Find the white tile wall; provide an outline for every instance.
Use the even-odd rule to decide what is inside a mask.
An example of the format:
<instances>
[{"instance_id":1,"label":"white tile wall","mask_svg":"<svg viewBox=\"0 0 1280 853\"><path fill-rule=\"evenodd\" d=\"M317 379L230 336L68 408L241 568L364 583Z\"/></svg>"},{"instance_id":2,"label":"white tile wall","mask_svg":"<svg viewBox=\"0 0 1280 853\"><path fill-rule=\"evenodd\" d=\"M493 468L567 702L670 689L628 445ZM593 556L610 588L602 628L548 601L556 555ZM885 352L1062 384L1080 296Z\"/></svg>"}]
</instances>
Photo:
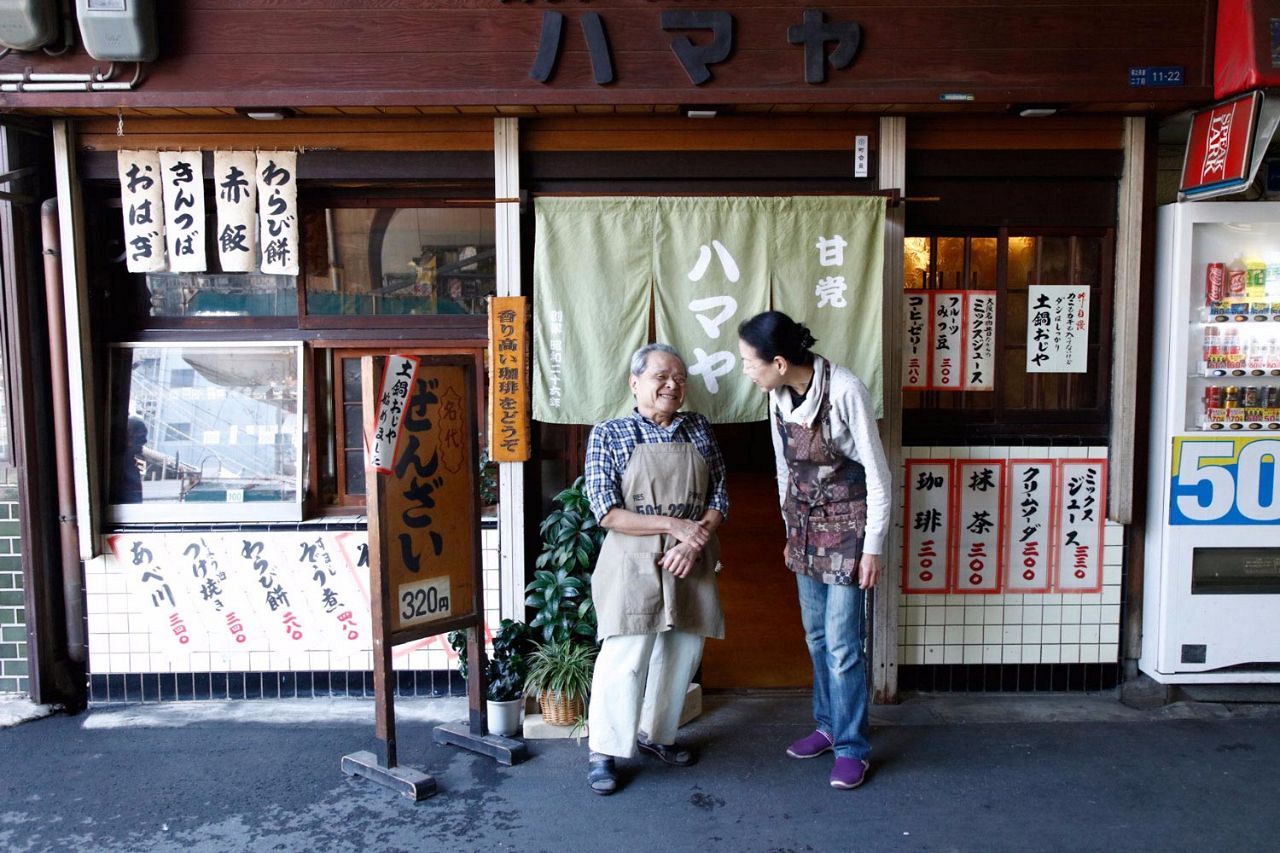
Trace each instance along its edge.
<instances>
[{"instance_id":1,"label":"white tile wall","mask_svg":"<svg viewBox=\"0 0 1280 853\"><path fill-rule=\"evenodd\" d=\"M210 632L226 630L221 624L201 627L190 613L199 612L192 601L178 604L191 630L189 643L179 644L162 619L157 621L148 588L143 588L136 571L124 570L107 548L106 555L89 561L85 567L89 630L90 671L95 674L166 672L196 672L372 670L372 646L335 648L327 647L298 649L281 642L278 646L268 639L255 649L237 645L232 652L210 643ZM457 661L443 634L397 648L393 653L394 670L451 670ZM483 575L486 623L490 632L498 630L499 612L498 529L482 531ZM371 626L368 598L353 594L360 602L350 608L360 626ZM299 585L312 582L310 576L294 582ZM280 533L282 537L297 539L297 533ZM263 541L277 534L261 533ZM367 643L370 636L367 631L361 637ZM217 538L216 534L204 534L206 539ZM238 543L237 533L227 534ZM363 543L364 532L355 535Z\"/></svg>"},{"instance_id":2,"label":"white tile wall","mask_svg":"<svg viewBox=\"0 0 1280 853\"><path fill-rule=\"evenodd\" d=\"M1089 594L985 595L902 594L899 609L899 662L903 664L962 663L1105 663L1118 661L1123 527L1108 521L1104 535L1102 592ZM1106 447L1001 447L904 447L903 459L1009 458L1106 458ZM900 519L904 494L896 495ZM901 547L902 524L894 531Z\"/></svg>"}]
</instances>

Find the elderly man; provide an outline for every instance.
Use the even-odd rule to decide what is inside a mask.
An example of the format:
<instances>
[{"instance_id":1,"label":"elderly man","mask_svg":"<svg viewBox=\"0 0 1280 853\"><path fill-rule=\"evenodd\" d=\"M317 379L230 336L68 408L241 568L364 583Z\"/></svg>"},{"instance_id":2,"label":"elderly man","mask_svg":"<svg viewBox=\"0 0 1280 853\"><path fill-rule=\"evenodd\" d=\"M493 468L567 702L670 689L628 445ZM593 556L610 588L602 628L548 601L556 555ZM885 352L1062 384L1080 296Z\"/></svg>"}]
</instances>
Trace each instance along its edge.
<instances>
[{"instance_id":1,"label":"elderly man","mask_svg":"<svg viewBox=\"0 0 1280 853\"><path fill-rule=\"evenodd\" d=\"M589 713L589 785L594 792L607 796L618 788L614 758L633 756L637 748L676 767L693 764L694 752L674 743L685 694L700 660L705 637L723 638L723 619L716 583L720 547L714 532L727 513L724 462L706 417L679 410L684 401L687 372L682 358L671 346L655 343L641 348L632 357L630 385L637 404L631 415L595 425L588 443L585 486L595 516L608 532L591 582L602 646L595 667Z\"/></svg>"}]
</instances>

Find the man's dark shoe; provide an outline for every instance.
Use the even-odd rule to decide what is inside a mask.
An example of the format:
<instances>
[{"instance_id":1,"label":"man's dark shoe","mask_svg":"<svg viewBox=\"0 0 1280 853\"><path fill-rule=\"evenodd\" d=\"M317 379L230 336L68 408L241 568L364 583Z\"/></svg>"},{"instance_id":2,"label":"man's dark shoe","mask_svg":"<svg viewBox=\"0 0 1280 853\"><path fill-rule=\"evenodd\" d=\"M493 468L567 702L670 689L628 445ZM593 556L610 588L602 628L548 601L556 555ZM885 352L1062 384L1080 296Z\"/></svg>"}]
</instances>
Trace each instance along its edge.
<instances>
[{"instance_id":1,"label":"man's dark shoe","mask_svg":"<svg viewBox=\"0 0 1280 853\"><path fill-rule=\"evenodd\" d=\"M674 766L685 767L692 765L696 760L696 756L691 749L677 744L673 745L665 745L652 742L645 735L639 735L637 739L637 745L640 750L656 757L666 763Z\"/></svg>"},{"instance_id":2,"label":"man's dark shoe","mask_svg":"<svg viewBox=\"0 0 1280 853\"><path fill-rule=\"evenodd\" d=\"M588 783L593 792L602 795L609 795L617 791L617 779L614 759L608 756L599 758L591 758L589 762Z\"/></svg>"}]
</instances>

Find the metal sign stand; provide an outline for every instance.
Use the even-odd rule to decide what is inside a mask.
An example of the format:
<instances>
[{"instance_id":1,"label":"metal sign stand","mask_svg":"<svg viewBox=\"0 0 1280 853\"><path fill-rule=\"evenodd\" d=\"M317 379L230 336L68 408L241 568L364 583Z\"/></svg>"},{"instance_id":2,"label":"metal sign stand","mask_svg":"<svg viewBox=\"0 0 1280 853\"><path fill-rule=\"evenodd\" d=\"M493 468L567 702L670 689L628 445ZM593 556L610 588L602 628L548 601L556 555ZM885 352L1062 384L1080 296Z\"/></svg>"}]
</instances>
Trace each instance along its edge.
<instances>
[{"instance_id":1,"label":"metal sign stand","mask_svg":"<svg viewBox=\"0 0 1280 853\"><path fill-rule=\"evenodd\" d=\"M375 734L381 742L381 757L367 750L342 756L341 767L346 775L361 776L392 789L411 800L420 801L435 794L438 788L432 775L398 763L394 703L395 680L391 653L394 645L465 628L467 635L469 721L438 726L433 733L435 743L456 745L491 757L506 765L516 764L528 757L525 742L488 733L484 699L483 610L478 494L473 481L471 491L474 504L470 541L472 574L469 607L465 614L396 629L390 604L396 597L388 552L388 478L366 465L368 508L369 559L371 579L371 608L374 631ZM461 384L466 389L461 407L469 436L468 454L460 471L476 472L478 468L478 438L472 417L476 409L474 394L474 366L469 359L439 357L422 359L431 365L461 368L465 380ZM362 367L362 396L365 413L377 413L380 397L377 380L382 376L385 358L364 357Z\"/></svg>"}]
</instances>

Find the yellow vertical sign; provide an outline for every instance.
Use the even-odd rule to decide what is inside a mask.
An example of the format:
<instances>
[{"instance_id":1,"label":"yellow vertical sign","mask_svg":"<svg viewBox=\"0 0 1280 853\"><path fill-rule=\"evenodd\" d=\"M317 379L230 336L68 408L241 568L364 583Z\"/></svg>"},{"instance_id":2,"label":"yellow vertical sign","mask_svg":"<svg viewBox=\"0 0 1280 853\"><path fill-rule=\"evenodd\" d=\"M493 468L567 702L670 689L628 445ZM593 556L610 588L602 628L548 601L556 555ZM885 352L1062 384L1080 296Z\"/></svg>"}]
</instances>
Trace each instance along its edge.
<instances>
[{"instance_id":1,"label":"yellow vertical sign","mask_svg":"<svg viewBox=\"0 0 1280 853\"><path fill-rule=\"evenodd\" d=\"M489 397L490 407L489 456L493 462L525 462L530 456L529 375L529 348L527 319L527 298L522 296L492 297L489 301L489 358L490 374Z\"/></svg>"}]
</instances>

